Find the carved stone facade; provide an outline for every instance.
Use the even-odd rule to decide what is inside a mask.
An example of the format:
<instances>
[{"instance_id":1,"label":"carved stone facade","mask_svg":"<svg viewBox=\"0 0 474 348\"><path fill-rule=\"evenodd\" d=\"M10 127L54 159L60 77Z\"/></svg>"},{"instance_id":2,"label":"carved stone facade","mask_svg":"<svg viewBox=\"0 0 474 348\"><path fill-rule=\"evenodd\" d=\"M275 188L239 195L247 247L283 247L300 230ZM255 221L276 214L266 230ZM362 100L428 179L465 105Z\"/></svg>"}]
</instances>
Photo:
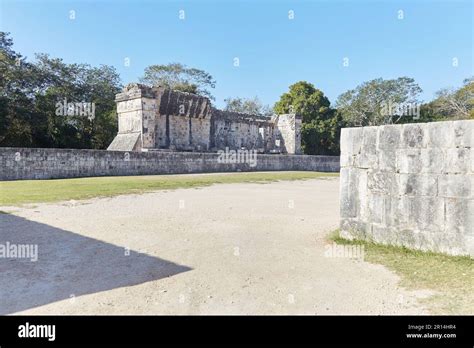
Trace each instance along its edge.
<instances>
[{"instance_id":1,"label":"carved stone facade","mask_svg":"<svg viewBox=\"0 0 474 348\"><path fill-rule=\"evenodd\" d=\"M240 149L255 150L261 153L301 154L301 117L293 114L277 115L267 117L230 112L215 109L207 98L200 96L160 87L154 88L139 84L130 84L120 93L116 95L118 119L118 133L108 149L118 151L142 151L162 149L181 151L213 152L227 149Z\"/></svg>"}]
</instances>

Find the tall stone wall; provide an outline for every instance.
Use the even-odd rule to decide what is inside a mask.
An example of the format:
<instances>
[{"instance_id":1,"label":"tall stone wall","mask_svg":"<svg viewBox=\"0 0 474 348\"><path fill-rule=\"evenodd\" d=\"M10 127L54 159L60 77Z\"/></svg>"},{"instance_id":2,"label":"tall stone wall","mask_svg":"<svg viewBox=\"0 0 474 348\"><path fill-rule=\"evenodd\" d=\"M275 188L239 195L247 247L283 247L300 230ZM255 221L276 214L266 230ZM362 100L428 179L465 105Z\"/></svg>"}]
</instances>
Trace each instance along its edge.
<instances>
[{"instance_id":1,"label":"tall stone wall","mask_svg":"<svg viewBox=\"0 0 474 348\"><path fill-rule=\"evenodd\" d=\"M115 176L194 173L249 171L306 171L339 172L339 157L333 156L303 156L257 154L255 161L226 162L219 160L219 154L215 153L181 152L165 151L133 152L94 150L23 148L0 148L0 180L44 179L101 176Z\"/></svg>"},{"instance_id":2,"label":"tall stone wall","mask_svg":"<svg viewBox=\"0 0 474 348\"><path fill-rule=\"evenodd\" d=\"M231 149L239 149L243 147L249 149L254 149L260 152L268 152L276 148L275 146L273 129L274 125L269 118L253 116L245 114L224 111L213 109L212 116L212 120L213 126L211 131L212 143L214 149L224 149L227 147Z\"/></svg>"},{"instance_id":3,"label":"tall stone wall","mask_svg":"<svg viewBox=\"0 0 474 348\"><path fill-rule=\"evenodd\" d=\"M368 240L380 243L407 247L420 250L440 252L456 255L474 255L474 148L474 121L453 121L447 122L426 123L343 129L341 135L341 175L340 188L341 210L341 235L346 238Z\"/></svg>"}]
</instances>

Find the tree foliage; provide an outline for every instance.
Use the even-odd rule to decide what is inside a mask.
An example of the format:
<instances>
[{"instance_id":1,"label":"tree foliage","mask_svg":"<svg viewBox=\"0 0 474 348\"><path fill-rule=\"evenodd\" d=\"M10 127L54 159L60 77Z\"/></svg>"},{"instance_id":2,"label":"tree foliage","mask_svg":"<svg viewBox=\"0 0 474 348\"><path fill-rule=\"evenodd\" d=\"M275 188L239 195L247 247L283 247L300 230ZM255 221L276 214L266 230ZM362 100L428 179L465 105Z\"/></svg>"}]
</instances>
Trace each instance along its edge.
<instances>
[{"instance_id":1,"label":"tree foliage","mask_svg":"<svg viewBox=\"0 0 474 348\"><path fill-rule=\"evenodd\" d=\"M336 103L337 108L341 113L343 119L348 125L355 126L369 126L385 124L396 123L400 121L403 115L391 112L385 112L389 106L398 105L412 105L415 107L420 104L418 100L418 95L423 91L412 78L405 77L401 77L396 79L386 80L380 78L365 82L355 88L344 93L339 96Z\"/></svg>"},{"instance_id":2,"label":"tree foliage","mask_svg":"<svg viewBox=\"0 0 474 348\"><path fill-rule=\"evenodd\" d=\"M120 77L113 67L107 66L93 67L87 64L68 64L57 58L52 58L45 54L37 54L35 62L27 62L25 58L13 50L13 42L7 33L0 32L0 146L33 147L88 148L105 149L113 139L117 130L117 124L114 97L120 90ZM79 115L57 115L57 103L71 103L80 102L94 103L95 108L94 118L89 118Z\"/></svg>"},{"instance_id":3,"label":"tree foliage","mask_svg":"<svg viewBox=\"0 0 474 348\"><path fill-rule=\"evenodd\" d=\"M462 87L458 89L446 88L437 92L437 98L431 103L435 114L440 116L445 119L465 119L474 118L474 79L473 77L465 79Z\"/></svg>"},{"instance_id":4,"label":"tree foliage","mask_svg":"<svg viewBox=\"0 0 474 348\"><path fill-rule=\"evenodd\" d=\"M269 106L262 103L256 95L255 97L250 99L244 98L228 98L223 101L226 103L224 110L227 111L243 113L255 115L267 116L271 116L273 114L273 110Z\"/></svg>"},{"instance_id":5,"label":"tree foliage","mask_svg":"<svg viewBox=\"0 0 474 348\"><path fill-rule=\"evenodd\" d=\"M194 68L190 68L185 65L178 63L171 63L164 65L152 65L145 68L144 76L139 80L142 82L154 86L158 86L167 87L172 89L204 96L214 100L209 88L214 88L216 83L210 74L202 70Z\"/></svg>"},{"instance_id":6,"label":"tree foliage","mask_svg":"<svg viewBox=\"0 0 474 348\"><path fill-rule=\"evenodd\" d=\"M312 84L305 81L300 81L290 86L289 91L281 96L279 101L275 104L274 109L277 114L296 113L302 115L303 119L303 123L308 123L313 120L326 119L330 117L330 102L323 92L315 88Z\"/></svg>"},{"instance_id":7,"label":"tree foliage","mask_svg":"<svg viewBox=\"0 0 474 348\"><path fill-rule=\"evenodd\" d=\"M301 135L302 149L305 154L318 155L335 155L339 153L339 142L340 130L342 126L342 120L339 113L330 107L330 102L323 92L313 86L314 85L305 81L300 81L290 86L289 91L281 96L279 101L275 104L274 109L277 114L295 113L302 116L302 131Z\"/></svg>"}]
</instances>

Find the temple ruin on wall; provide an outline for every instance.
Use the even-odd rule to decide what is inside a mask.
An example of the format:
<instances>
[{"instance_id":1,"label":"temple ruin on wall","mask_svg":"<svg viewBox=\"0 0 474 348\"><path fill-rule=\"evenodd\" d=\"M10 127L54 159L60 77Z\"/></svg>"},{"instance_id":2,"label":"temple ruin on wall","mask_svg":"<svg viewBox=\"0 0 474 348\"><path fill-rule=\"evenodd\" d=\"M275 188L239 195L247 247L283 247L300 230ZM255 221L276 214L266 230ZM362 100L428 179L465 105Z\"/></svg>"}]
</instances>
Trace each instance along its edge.
<instances>
[{"instance_id":1,"label":"temple ruin on wall","mask_svg":"<svg viewBox=\"0 0 474 348\"><path fill-rule=\"evenodd\" d=\"M140 151L161 150L208 152L215 152L219 150L231 149L235 150L240 149L255 150L261 153L301 154L301 117L294 114L275 115L268 117L224 111L214 108L208 98L188 93L177 91L162 87L150 87L140 84L129 84L116 97L118 120L118 134L107 149L117 151Z\"/></svg>"}]
</instances>

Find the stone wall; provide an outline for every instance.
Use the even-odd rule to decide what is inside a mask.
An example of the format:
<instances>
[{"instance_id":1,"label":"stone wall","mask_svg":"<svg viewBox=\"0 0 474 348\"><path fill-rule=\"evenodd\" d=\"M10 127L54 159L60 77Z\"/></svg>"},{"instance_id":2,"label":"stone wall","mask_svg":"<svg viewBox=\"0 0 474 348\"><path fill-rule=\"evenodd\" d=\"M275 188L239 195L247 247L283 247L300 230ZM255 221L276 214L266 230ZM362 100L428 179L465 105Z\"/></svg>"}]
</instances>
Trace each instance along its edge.
<instances>
[{"instance_id":1,"label":"stone wall","mask_svg":"<svg viewBox=\"0 0 474 348\"><path fill-rule=\"evenodd\" d=\"M255 166L250 163L224 163L218 161L220 155L215 153L180 152L166 151L134 152L109 151L101 150L62 149L20 148L0 148L0 180L44 179L101 176L141 175L191 173L254 171L306 171L339 172L339 157L333 156L304 156L257 154Z\"/></svg>"},{"instance_id":2,"label":"stone wall","mask_svg":"<svg viewBox=\"0 0 474 348\"><path fill-rule=\"evenodd\" d=\"M260 152L268 152L276 148L273 141L274 135L273 131L274 125L269 118L264 117L250 116L250 115L213 109L212 116L212 120L213 126L211 131L212 143L212 148L217 149L224 149L227 147L231 149L239 149L243 147L247 149L254 149Z\"/></svg>"},{"instance_id":3,"label":"stone wall","mask_svg":"<svg viewBox=\"0 0 474 348\"><path fill-rule=\"evenodd\" d=\"M341 236L350 239L370 240L378 243L402 246L420 250L440 252L456 255L474 255L474 149L474 121L453 121L420 124L390 125L377 127L347 128L341 131L341 180L340 184L341 212Z\"/></svg>"},{"instance_id":4,"label":"stone wall","mask_svg":"<svg viewBox=\"0 0 474 348\"><path fill-rule=\"evenodd\" d=\"M219 110L211 106L209 99L193 94L176 91L161 87L152 88L139 84L130 84L125 87L122 93L116 95L119 132L107 150L116 151L140 151L144 149L166 149L180 151L214 152L228 148L234 150L243 148L263 153L278 153L301 154L301 118L296 115L276 115L272 117L268 117L231 112Z\"/></svg>"}]
</instances>

